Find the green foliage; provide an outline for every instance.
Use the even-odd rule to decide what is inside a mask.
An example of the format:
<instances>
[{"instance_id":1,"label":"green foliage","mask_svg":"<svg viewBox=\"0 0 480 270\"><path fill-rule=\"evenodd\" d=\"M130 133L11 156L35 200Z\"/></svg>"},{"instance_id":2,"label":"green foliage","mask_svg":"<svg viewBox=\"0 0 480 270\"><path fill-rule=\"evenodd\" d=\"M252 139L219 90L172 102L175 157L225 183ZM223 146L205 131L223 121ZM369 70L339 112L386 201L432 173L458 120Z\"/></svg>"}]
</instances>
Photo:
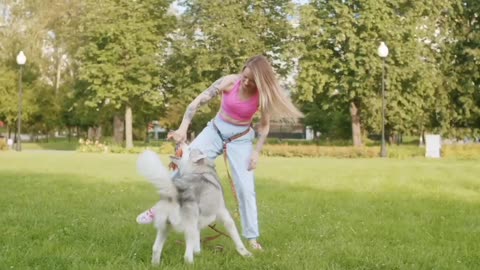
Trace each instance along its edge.
<instances>
[{"instance_id":1,"label":"green foliage","mask_svg":"<svg viewBox=\"0 0 480 270\"><path fill-rule=\"evenodd\" d=\"M80 139L79 144L77 148L77 152L88 153L103 153L126 154L137 154L141 153L147 149L152 150L160 154L171 155L175 154L175 145L171 142L157 142L151 145L150 144L146 144L142 146L138 146L126 149L123 145L119 145L108 141L103 142L86 140Z\"/></svg>"},{"instance_id":2,"label":"green foliage","mask_svg":"<svg viewBox=\"0 0 480 270\"><path fill-rule=\"evenodd\" d=\"M391 51L386 61L386 129L388 135L411 134L417 136L426 131L457 138L478 136L480 124L480 4L477 0L401 1L374 0L334 1L314 0L300 6L286 0L260 1L178 1L185 9L185 13L174 16L168 12L173 0L128 1L124 0L93 1L45 0L18 1L6 0L0 6L0 14L9 14L0 19L0 119L14 129L18 111L18 66L14 59L21 49L28 56L23 75L23 131L36 134L77 126L81 132L93 126L100 126L110 135L114 115L124 115L125 105L133 107L134 138L144 140L146 124L153 120L161 120L163 127L176 128L181 120L186 106L200 92L221 76L240 71L246 59L256 54L267 54L280 77L285 80L293 70L296 81L288 80L284 84L306 113L305 122L331 140L347 139L352 129L349 109L352 103L358 108L363 137L379 134L381 129L381 90L382 62L376 52L380 41L385 41ZM198 112L190 130L198 133L217 111L219 104L218 100Z\"/></svg>"},{"instance_id":3,"label":"green foliage","mask_svg":"<svg viewBox=\"0 0 480 270\"><path fill-rule=\"evenodd\" d=\"M440 130L445 134L456 136L459 130L468 130L466 136L478 136L480 129L480 24L479 20L480 6L479 1L465 0L457 4L447 17L445 15L445 24L449 25L450 35L449 46L445 48L444 58L444 62L442 66L443 76L446 93L443 93L445 107L438 112L437 122Z\"/></svg>"},{"instance_id":4,"label":"green foliage","mask_svg":"<svg viewBox=\"0 0 480 270\"><path fill-rule=\"evenodd\" d=\"M268 144L264 146L263 155L268 156L293 157L324 157L347 158L375 158L379 157L380 150L380 146L356 147L348 147L311 145L300 143L291 143L281 142L283 143ZM480 159L480 145L443 145L441 156L445 158L468 159ZM417 157L425 157L425 148L417 146L405 146L387 145L387 151L388 157L392 159L403 159Z\"/></svg>"},{"instance_id":5,"label":"green foliage","mask_svg":"<svg viewBox=\"0 0 480 270\"><path fill-rule=\"evenodd\" d=\"M441 72L436 61L438 54L435 46L443 46L442 37L435 34L436 29L443 33L445 27L440 24L444 10L450 10L454 3L447 1L436 1L435 5L417 1L399 1L395 2L379 0L355 1L312 1L301 9L301 25L298 29L301 56L299 61L300 69L298 77L298 98L308 106L312 101L324 110L336 111L347 108L353 103L360 109L360 117L363 130L377 134L380 130L381 95L382 61L376 52L380 41L385 41L391 52L386 60L387 96L386 116L389 133L418 132L433 126L431 120L439 93L442 83L439 77Z\"/></svg>"},{"instance_id":6,"label":"green foliage","mask_svg":"<svg viewBox=\"0 0 480 270\"><path fill-rule=\"evenodd\" d=\"M171 35L171 39L168 44L170 49L166 54L166 71L165 75L168 79L168 113L162 121L165 126L174 128L179 125L186 107L193 98L219 78L225 75L239 73L247 59L258 54L268 55L280 75L286 75L292 66L290 42L292 25L287 21L292 9L290 1L283 0L269 1L228 1L224 2L201 0L183 2L186 9L179 22L179 28ZM197 114L191 129L198 133L217 111L219 103L215 102Z\"/></svg>"},{"instance_id":7,"label":"green foliage","mask_svg":"<svg viewBox=\"0 0 480 270\"><path fill-rule=\"evenodd\" d=\"M337 140L346 139L350 139L352 131L351 126L351 119L349 113L343 108L339 108L339 110L325 109L319 106L321 102L314 102L310 103L306 103L303 107L305 113L305 117L303 122L306 126L310 126L315 132L321 132L321 139L332 139Z\"/></svg>"},{"instance_id":8,"label":"green foliage","mask_svg":"<svg viewBox=\"0 0 480 270\"><path fill-rule=\"evenodd\" d=\"M443 145L441 149L441 153L442 157L451 158L471 160L475 160L480 159L480 145L476 144L467 144L465 145Z\"/></svg>"},{"instance_id":9,"label":"green foliage","mask_svg":"<svg viewBox=\"0 0 480 270\"><path fill-rule=\"evenodd\" d=\"M86 1L85 12L79 24L79 38L82 42L77 53L76 58L82 63L79 70L79 79L88 82L85 94L89 97L84 103L90 107L96 108L108 99L113 106L119 108L128 103L133 105L135 100L140 100L157 106L161 104L162 97L158 91L161 80L158 67L160 60L157 55L158 47L169 28L169 22L173 19L166 14L170 2L166 1L150 0L152 1L103 1L99 3L95 1Z\"/></svg>"}]
</instances>

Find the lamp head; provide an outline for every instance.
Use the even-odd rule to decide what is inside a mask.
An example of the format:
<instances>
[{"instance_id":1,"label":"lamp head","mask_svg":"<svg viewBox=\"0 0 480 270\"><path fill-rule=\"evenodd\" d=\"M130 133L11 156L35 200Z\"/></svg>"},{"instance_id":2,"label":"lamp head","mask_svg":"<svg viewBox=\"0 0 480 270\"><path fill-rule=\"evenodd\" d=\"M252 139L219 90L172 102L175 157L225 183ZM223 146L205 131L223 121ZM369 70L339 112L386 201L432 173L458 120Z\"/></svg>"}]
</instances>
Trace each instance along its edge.
<instances>
[{"instance_id":1,"label":"lamp head","mask_svg":"<svg viewBox=\"0 0 480 270\"><path fill-rule=\"evenodd\" d=\"M17 63L18 65L22 65L23 66L26 62L27 59L26 58L25 53L24 55L23 51L20 51L16 58Z\"/></svg>"},{"instance_id":2,"label":"lamp head","mask_svg":"<svg viewBox=\"0 0 480 270\"><path fill-rule=\"evenodd\" d=\"M387 57L389 53L389 49L388 48L384 42L381 42L379 47L378 48L377 52L378 54L381 58L385 58Z\"/></svg>"}]
</instances>

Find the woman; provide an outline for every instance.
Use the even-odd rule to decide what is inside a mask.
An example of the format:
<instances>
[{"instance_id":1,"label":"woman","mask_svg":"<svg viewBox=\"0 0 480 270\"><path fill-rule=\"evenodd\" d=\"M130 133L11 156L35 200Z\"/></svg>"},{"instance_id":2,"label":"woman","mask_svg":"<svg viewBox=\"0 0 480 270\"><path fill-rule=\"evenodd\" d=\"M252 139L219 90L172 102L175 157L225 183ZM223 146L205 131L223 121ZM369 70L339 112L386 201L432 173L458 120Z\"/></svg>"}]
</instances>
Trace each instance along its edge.
<instances>
[{"instance_id":1,"label":"woman","mask_svg":"<svg viewBox=\"0 0 480 270\"><path fill-rule=\"evenodd\" d=\"M227 156L231 168L239 202L240 213L243 235L247 239L252 249L261 250L261 246L257 241L259 231L253 170L257 167L259 156L269 131L269 125L270 119L284 119L295 120L304 115L295 107L281 89L271 66L267 59L262 54L251 58L247 61L240 74L228 75L219 79L197 97L188 105L181 124L177 130L169 134L168 138L178 143L185 141L188 127L198 108L222 93L222 104L215 118L211 120L199 135L189 145L190 149L199 149L210 158L214 159L223 153L223 143L230 138L234 140L227 143ZM253 148L254 131L250 128L254 114L259 110L260 114L257 145ZM137 216L137 222L141 224L152 223L154 214L150 209Z\"/></svg>"}]
</instances>

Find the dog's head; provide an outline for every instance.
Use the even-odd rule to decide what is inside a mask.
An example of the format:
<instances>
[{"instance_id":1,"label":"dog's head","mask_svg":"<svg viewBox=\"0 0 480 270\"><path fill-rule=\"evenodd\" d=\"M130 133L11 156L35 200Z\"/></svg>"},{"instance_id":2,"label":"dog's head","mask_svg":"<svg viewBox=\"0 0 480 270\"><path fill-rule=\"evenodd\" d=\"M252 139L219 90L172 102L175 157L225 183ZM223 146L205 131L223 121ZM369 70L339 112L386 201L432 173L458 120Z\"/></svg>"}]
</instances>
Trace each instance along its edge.
<instances>
[{"instance_id":1,"label":"dog's head","mask_svg":"<svg viewBox=\"0 0 480 270\"><path fill-rule=\"evenodd\" d=\"M181 156L169 156L172 162L178 169L181 175L188 172L195 172L203 168L210 167L214 167L214 161L210 159L198 149L190 149L185 145L181 147Z\"/></svg>"}]
</instances>

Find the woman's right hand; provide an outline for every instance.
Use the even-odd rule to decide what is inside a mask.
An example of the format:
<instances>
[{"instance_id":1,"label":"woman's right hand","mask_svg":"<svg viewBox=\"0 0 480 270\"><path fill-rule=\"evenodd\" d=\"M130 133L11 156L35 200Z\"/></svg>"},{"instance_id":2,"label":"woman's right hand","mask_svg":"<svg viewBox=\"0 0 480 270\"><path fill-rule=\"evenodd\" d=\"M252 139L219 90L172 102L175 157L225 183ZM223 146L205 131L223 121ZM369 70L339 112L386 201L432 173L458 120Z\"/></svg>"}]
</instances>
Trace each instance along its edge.
<instances>
[{"instance_id":1,"label":"woman's right hand","mask_svg":"<svg viewBox=\"0 0 480 270\"><path fill-rule=\"evenodd\" d=\"M186 131L184 131L180 129L173 131L168 133L167 138L167 139L171 140L170 139L174 140L177 144L182 143L186 141Z\"/></svg>"}]
</instances>

